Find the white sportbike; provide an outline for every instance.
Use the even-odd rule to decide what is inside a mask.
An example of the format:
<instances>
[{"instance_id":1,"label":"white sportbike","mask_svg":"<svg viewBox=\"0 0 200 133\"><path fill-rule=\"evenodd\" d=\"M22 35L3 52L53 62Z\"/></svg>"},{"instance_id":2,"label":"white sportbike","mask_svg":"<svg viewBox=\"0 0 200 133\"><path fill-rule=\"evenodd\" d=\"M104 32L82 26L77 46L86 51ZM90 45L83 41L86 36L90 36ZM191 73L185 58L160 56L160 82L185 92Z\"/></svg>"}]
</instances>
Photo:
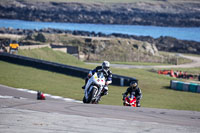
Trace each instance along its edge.
<instances>
[{"instance_id":1,"label":"white sportbike","mask_svg":"<svg viewBox=\"0 0 200 133\"><path fill-rule=\"evenodd\" d=\"M101 93L102 95L105 84L106 80L105 81L104 71L97 71L99 72L95 72L93 75L88 81L85 87L85 91L83 99L83 103L87 103L98 104L98 102L99 102L101 98Z\"/></svg>"}]
</instances>

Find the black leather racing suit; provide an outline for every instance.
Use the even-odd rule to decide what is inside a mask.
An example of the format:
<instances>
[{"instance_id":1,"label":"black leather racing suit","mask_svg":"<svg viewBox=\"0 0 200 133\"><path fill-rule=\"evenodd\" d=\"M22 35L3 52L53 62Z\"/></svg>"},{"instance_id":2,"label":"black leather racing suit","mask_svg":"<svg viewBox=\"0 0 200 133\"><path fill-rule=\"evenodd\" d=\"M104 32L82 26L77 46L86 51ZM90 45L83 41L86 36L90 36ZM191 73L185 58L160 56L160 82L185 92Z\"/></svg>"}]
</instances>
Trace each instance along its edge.
<instances>
[{"instance_id":1,"label":"black leather racing suit","mask_svg":"<svg viewBox=\"0 0 200 133\"><path fill-rule=\"evenodd\" d=\"M112 72L109 70L108 69L106 73L104 73L104 75L106 79L106 81L111 81L112 83ZM97 66L96 68L92 70L92 75L96 72L101 71L102 70L102 66Z\"/></svg>"},{"instance_id":2,"label":"black leather racing suit","mask_svg":"<svg viewBox=\"0 0 200 133\"><path fill-rule=\"evenodd\" d=\"M126 91L123 95L123 101L125 97L129 94L130 94L130 96L132 99L135 95L136 98L136 101L137 107L140 107L140 101L142 97L142 93L140 88L139 87L131 88L133 87L128 87Z\"/></svg>"}]
</instances>

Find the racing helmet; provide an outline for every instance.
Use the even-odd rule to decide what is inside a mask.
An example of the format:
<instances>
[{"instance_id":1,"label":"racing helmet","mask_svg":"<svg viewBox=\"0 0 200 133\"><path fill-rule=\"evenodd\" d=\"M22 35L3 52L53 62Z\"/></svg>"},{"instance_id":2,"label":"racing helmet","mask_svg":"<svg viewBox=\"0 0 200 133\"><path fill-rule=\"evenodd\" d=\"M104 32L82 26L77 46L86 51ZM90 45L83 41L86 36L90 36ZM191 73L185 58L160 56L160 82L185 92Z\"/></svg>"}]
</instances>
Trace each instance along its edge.
<instances>
[{"instance_id":1,"label":"racing helmet","mask_svg":"<svg viewBox=\"0 0 200 133\"><path fill-rule=\"evenodd\" d=\"M136 88L138 85L139 84L135 81L131 81L130 84L131 89L132 88Z\"/></svg>"},{"instance_id":2,"label":"racing helmet","mask_svg":"<svg viewBox=\"0 0 200 133\"><path fill-rule=\"evenodd\" d=\"M105 71L109 70L110 66L110 63L108 61L104 61L102 64L102 69L107 70Z\"/></svg>"}]
</instances>

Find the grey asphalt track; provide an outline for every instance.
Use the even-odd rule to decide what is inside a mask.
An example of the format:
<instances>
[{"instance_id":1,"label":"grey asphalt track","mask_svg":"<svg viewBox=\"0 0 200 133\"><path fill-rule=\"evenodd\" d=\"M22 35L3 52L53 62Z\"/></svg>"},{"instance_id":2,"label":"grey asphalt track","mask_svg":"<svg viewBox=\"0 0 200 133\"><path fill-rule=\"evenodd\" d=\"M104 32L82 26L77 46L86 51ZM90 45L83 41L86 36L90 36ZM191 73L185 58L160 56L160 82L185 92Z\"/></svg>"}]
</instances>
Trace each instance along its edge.
<instances>
[{"instance_id":1,"label":"grey asphalt track","mask_svg":"<svg viewBox=\"0 0 200 133\"><path fill-rule=\"evenodd\" d=\"M48 97L46 100L36 100L36 94L32 93L23 92L11 87L0 85L0 133L26 133L28 132L53 133L57 132L62 133L118 133L146 133L144 132L153 133L199 133L200 129L200 112L194 111L183 111L163 109L145 108L135 108L119 106L100 105L94 105L62 100L63 99L56 99Z\"/></svg>"}]
</instances>

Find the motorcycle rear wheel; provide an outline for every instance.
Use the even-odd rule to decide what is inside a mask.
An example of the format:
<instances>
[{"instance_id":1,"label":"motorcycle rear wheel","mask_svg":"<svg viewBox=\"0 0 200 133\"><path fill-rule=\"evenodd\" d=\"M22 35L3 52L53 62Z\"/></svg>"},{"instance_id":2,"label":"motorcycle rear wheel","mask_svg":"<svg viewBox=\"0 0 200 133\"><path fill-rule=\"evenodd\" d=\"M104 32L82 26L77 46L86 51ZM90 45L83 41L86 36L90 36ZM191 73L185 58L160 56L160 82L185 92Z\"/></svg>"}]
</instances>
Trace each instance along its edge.
<instances>
[{"instance_id":1,"label":"motorcycle rear wheel","mask_svg":"<svg viewBox=\"0 0 200 133\"><path fill-rule=\"evenodd\" d=\"M85 95L83 98L83 103L87 103L86 100Z\"/></svg>"}]
</instances>

